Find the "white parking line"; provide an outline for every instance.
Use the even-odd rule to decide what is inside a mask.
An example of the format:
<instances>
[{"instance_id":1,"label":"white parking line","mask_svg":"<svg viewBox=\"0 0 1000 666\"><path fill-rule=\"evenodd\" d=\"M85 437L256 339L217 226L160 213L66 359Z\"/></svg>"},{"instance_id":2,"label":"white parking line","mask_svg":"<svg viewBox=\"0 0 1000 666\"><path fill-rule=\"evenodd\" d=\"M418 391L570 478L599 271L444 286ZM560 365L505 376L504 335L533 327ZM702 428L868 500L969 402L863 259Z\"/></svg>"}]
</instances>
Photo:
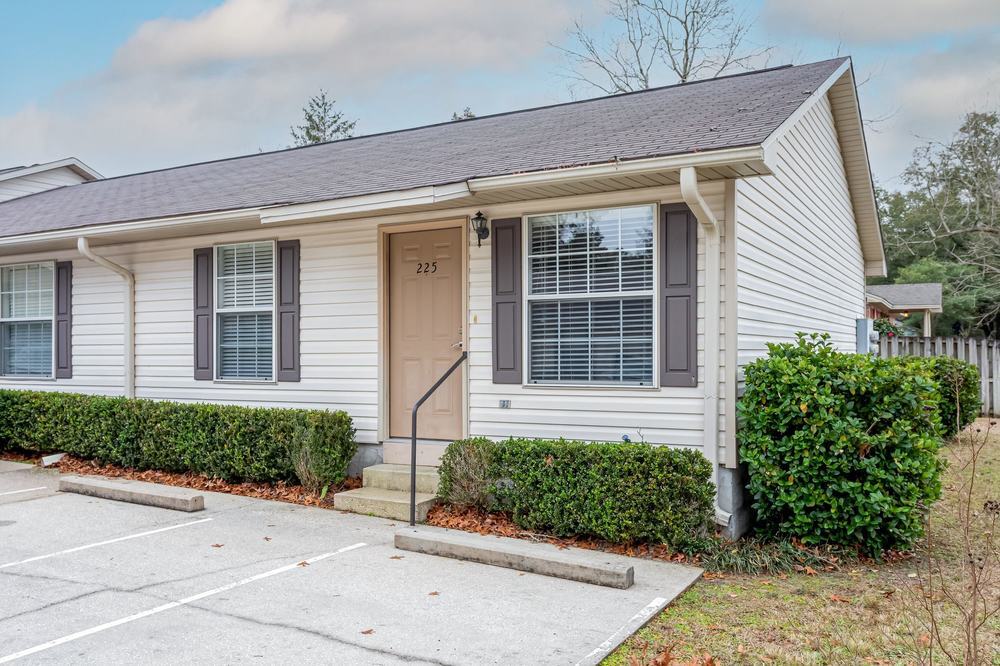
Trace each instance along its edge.
<instances>
[{"instance_id":1,"label":"white parking line","mask_svg":"<svg viewBox=\"0 0 1000 666\"><path fill-rule=\"evenodd\" d=\"M56 639L0 658L0 664L6 663L88 636L128 623L212 596L251 583L301 567L304 562L300 561L265 572L219 587L128 616ZM339 554L363 547L368 544L361 542L305 560L305 564L312 564Z\"/></svg>"},{"instance_id":2,"label":"white parking line","mask_svg":"<svg viewBox=\"0 0 1000 666\"><path fill-rule=\"evenodd\" d=\"M11 567L59 556L110 544L142 537L190 526L211 521L211 517L189 522L134 534L76 547L48 554L36 556L21 560L0 565L0 569Z\"/></svg>"},{"instance_id":3,"label":"white parking line","mask_svg":"<svg viewBox=\"0 0 1000 666\"><path fill-rule=\"evenodd\" d=\"M608 654L628 637L648 622L650 618L668 602L665 598L657 597L634 615L621 627L605 641L578 662L576 666L583 666L600 663Z\"/></svg>"},{"instance_id":4,"label":"white parking line","mask_svg":"<svg viewBox=\"0 0 1000 666\"><path fill-rule=\"evenodd\" d=\"M18 490L5 492L0 493L0 496L4 496L35 491L39 490L43 490L47 489L47 486L41 486L43 487L38 487Z\"/></svg>"}]
</instances>

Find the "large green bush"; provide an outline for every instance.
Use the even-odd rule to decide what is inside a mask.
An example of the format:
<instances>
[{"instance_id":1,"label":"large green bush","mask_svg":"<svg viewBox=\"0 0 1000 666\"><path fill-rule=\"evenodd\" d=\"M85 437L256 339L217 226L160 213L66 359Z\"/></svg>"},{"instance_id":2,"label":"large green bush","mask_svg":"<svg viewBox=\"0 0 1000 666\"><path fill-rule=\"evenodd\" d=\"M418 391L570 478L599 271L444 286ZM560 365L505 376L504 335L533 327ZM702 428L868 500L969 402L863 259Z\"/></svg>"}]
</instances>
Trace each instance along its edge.
<instances>
[{"instance_id":1,"label":"large green bush","mask_svg":"<svg viewBox=\"0 0 1000 666\"><path fill-rule=\"evenodd\" d=\"M939 497L941 464L937 454L941 431L937 386L922 373L907 371L905 365L867 355L839 353L828 343L828 336L813 335L791 343L769 345L769 354L746 367L746 390L739 404L741 458L748 466L751 489L760 529L767 534L801 539L806 544L828 543L855 546L875 555L888 549L909 547L921 533L924 508Z\"/></svg>"},{"instance_id":2,"label":"large green bush","mask_svg":"<svg viewBox=\"0 0 1000 666\"><path fill-rule=\"evenodd\" d=\"M356 450L352 421L345 412L314 411L211 404L190 404L65 393L0 390L0 447L15 447L38 452L64 452L121 466L177 472L194 472L231 481L273 482L309 476L313 486L339 483L345 478L347 467ZM304 454L308 462L306 467L295 468Z\"/></svg>"},{"instance_id":3,"label":"large green bush","mask_svg":"<svg viewBox=\"0 0 1000 666\"><path fill-rule=\"evenodd\" d=\"M937 356L935 357L898 357L894 360L911 371L920 373L936 383L940 396L939 413L944 435L953 436L970 424L979 416L982 405L980 390L980 377L978 369L974 365L951 357Z\"/></svg>"},{"instance_id":4,"label":"large green bush","mask_svg":"<svg viewBox=\"0 0 1000 666\"><path fill-rule=\"evenodd\" d=\"M479 438L451 443L442 461L439 493L445 501L476 505L483 509L508 511L516 523L524 529L547 532L559 536L592 536L616 543L637 542L666 543L682 549L704 535L712 517L714 492L709 461L698 451L635 443L593 443L559 440L512 439L496 442Z\"/></svg>"}]
</instances>

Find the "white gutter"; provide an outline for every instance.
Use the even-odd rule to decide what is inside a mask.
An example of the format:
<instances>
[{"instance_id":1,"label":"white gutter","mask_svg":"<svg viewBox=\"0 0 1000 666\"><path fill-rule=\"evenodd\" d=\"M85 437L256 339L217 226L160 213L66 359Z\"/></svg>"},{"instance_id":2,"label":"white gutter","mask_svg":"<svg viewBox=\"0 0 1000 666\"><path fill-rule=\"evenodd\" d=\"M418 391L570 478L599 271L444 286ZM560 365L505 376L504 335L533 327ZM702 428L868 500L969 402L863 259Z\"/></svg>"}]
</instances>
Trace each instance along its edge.
<instances>
[{"instance_id":1,"label":"white gutter","mask_svg":"<svg viewBox=\"0 0 1000 666\"><path fill-rule=\"evenodd\" d=\"M704 358L705 367L704 396L704 453L713 466L712 482L718 484L719 452L719 419L718 396L720 368L721 270L721 250L719 222L699 191L696 171L693 166L680 168L680 185L682 198L695 215L705 234L705 261ZM715 506L716 522L728 526L731 514L721 509L716 498Z\"/></svg>"},{"instance_id":2,"label":"white gutter","mask_svg":"<svg viewBox=\"0 0 1000 666\"><path fill-rule=\"evenodd\" d=\"M306 222L336 215L353 214L382 211L403 207L434 204L469 197L471 193L467 181L450 184L424 187L351 197L343 199L302 204L287 205L263 209L260 214L261 224L269 224L288 221L299 222Z\"/></svg>"},{"instance_id":3,"label":"white gutter","mask_svg":"<svg viewBox=\"0 0 1000 666\"><path fill-rule=\"evenodd\" d=\"M480 178L475 178L468 181L468 187L474 193L506 188L553 184L610 176L624 176L668 170L673 171L689 166L695 166L707 168L715 166L728 166L734 163L754 162L764 166L764 151L760 145L746 147L680 154L662 157L610 162L592 165Z\"/></svg>"},{"instance_id":4,"label":"white gutter","mask_svg":"<svg viewBox=\"0 0 1000 666\"><path fill-rule=\"evenodd\" d=\"M261 208L247 208L200 214L184 215L127 222L92 225L84 227L38 232L4 238L0 238L0 248L15 247L19 245L57 241L62 241L131 232L144 232L153 230L181 228L217 222L259 221Z\"/></svg>"},{"instance_id":5,"label":"white gutter","mask_svg":"<svg viewBox=\"0 0 1000 666\"><path fill-rule=\"evenodd\" d=\"M79 237L77 243L80 254L101 266L118 274L124 279L125 293L125 303L123 329L124 339L123 343L124 351L124 393L126 398L132 398L135 394L135 339L134 324L135 302L135 281L134 274L124 267L94 253L91 249L87 237Z\"/></svg>"}]
</instances>

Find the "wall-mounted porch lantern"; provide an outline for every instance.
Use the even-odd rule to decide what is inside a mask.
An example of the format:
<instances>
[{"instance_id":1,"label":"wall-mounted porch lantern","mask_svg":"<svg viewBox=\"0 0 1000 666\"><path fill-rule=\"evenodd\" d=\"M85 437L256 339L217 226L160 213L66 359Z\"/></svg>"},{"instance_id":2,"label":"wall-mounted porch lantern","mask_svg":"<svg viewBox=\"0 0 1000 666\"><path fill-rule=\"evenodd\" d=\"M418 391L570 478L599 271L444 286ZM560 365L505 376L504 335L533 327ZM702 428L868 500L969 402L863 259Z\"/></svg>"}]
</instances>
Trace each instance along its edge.
<instances>
[{"instance_id":1,"label":"wall-mounted porch lantern","mask_svg":"<svg viewBox=\"0 0 1000 666\"><path fill-rule=\"evenodd\" d=\"M477 237L477 246L481 247L482 241L483 240L488 238L490 233L487 218L483 215L481 211L478 211L471 219L471 225Z\"/></svg>"}]
</instances>

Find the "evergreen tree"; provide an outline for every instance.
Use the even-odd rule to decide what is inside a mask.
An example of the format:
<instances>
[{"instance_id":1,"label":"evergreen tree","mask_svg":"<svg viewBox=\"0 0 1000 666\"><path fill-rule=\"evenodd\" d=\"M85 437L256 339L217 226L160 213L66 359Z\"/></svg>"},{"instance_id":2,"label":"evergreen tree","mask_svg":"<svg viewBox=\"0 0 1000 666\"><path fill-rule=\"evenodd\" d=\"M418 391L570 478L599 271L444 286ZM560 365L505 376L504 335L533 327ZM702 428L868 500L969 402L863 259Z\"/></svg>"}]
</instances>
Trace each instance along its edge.
<instances>
[{"instance_id":1,"label":"evergreen tree","mask_svg":"<svg viewBox=\"0 0 1000 666\"><path fill-rule=\"evenodd\" d=\"M326 91L321 89L319 94L311 97L303 111L303 124L290 128L294 144L298 147L352 137L357 120L346 120L342 111L335 111L335 101L328 98Z\"/></svg>"}]
</instances>

